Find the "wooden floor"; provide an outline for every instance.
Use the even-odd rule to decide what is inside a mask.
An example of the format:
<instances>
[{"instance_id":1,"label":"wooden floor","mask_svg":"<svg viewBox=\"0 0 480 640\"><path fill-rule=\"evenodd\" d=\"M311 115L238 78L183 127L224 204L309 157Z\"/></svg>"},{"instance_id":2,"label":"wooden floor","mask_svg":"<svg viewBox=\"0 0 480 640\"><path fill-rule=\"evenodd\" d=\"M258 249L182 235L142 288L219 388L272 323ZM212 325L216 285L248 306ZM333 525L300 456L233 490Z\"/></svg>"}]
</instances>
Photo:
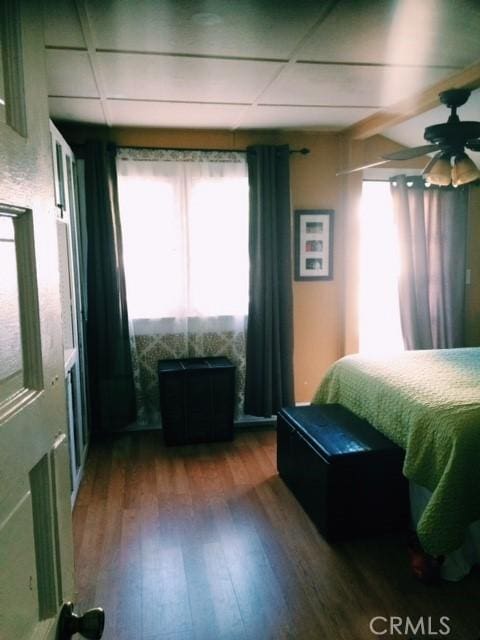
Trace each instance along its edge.
<instances>
[{"instance_id":1,"label":"wooden floor","mask_svg":"<svg viewBox=\"0 0 480 640\"><path fill-rule=\"evenodd\" d=\"M105 640L276 640L289 639L362 640L372 638L408 638L414 634L374 635L369 629L370 618L397 616L417 622L423 615L426 634L429 616L431 632L439 632L440 616L449 616L449 636L416 634L416 637L446 637L450 640L477 640L480 636L480 571L475 571L460 583L445 583L429 588L410 576L404 535L357 541L331 546L324 541L275 472L275 431L259 430L239 433L234 443L165 448L155 432L135 433L118 437L111 443L93 445L74 513L78 610L102 605L106 612ZM386 622L377 619L377 631L385 630Z\"/></svg>"}]
</instances>

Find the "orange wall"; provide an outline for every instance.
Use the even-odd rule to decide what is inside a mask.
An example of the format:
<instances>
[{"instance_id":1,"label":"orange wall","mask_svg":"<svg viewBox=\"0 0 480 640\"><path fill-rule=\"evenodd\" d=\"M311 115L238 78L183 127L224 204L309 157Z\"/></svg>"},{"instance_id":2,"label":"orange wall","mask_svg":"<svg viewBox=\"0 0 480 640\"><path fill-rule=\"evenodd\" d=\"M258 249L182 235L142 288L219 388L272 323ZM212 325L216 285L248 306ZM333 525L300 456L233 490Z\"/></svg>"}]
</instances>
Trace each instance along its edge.
<instances>
[{"instance_id":1,"label":"orange wall","mask_svg":"<svg viewBox=\"0 0 480 640\"><path fill-rule=\"evenodd\" d=\"M292 236L293 241L293 214L296 209L331 209L335 210L334 233L334 277L332 281L296 282L292 280L294 304L294 358L295 394L297 402L308 402L328 367L341 356L358 350L357 274L358 228L357 208L361 191L362 173L357 173L337 178L334 173L341 168L360 165L377 160L380 154L399 149L399 145L378 135L364 141L350 141L334 133L260 131L234 132L215 130L177 130L155 129L73 127L58 125L69 143L82 142L88 137L101 137L115 142L120 145L212 149L243 149L250 144L289 144L293 148L309 147L309 156L293 154L291 160ZM469 224L468 266L471 270L472 285L466 287L467 318L466 323L467 345L480 345L480 263L476 238L480 237L480 188L472 189ZM411 168L424 166L427 159L421 158L410 164ZM400 163L399 169L405 170L405 163Z\"/></svg>"},{"instance_id":2,"label":"orange wall","mask_svg":"<svg viewBox=\"0 0 480 640\"><path fill-rule=\"evenodd\" d=\"M340 190L341 180L336 177L338 149L338 136L323 134L311 135L303 134L296 137L296 145L310 147L310 154L304 157L295 155L292 159L291 166L292 209L334 209L334 254L333 279L329 281L293 282L294 310L294 345L295 396L297 402L307 402L311 400L315 390L326 370L334 361L343 355L343 319L342 314L343 292L344 223L343 214L340 208Z\"/></svg>"},{"instance_id":3,"label":"orange wall","mask_svg":"<svg viewBox=\"0 0 480 640\"><path fill-rule=\"evenodd\" d=\"M333 281L293 282L294 312L294 358L295 394L297 402L307 402L311 400L316 387L330 364L343 355L343 320L342 316L343 294L343 232L344 222L340 208L340 194L341 180L334 175L339 165L339 137L335 134L294 132L256 131L244 132L118 128L107 130L63 126L59 125L69 143L82 142L88 137L104 137L121 145L158 147L215 148L234 148L243 149L249 144L279 144L288 143L293 148L309 147L310 151L308 157L293 153L291 160L292 236L293 240L293 213L295 209L335 209L334 234L334 277Z\"/></svg>"}]
</instances>

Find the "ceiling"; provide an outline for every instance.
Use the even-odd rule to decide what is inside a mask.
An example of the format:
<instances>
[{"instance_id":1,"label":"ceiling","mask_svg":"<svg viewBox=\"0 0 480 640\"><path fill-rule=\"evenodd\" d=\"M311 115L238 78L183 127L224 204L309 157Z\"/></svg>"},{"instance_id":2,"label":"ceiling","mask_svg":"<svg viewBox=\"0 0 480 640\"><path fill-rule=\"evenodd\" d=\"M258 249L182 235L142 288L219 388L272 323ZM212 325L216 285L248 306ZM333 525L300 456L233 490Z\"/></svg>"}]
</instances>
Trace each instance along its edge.
<instances>
[{"instance_id":1,"label":"ceiling","mask_svg":"<svg viewBox=\"0 0 480 640\"><path fill-rule=\"evenodd\" d=\"M414 95L420 94L480 60L480 2L476 0L67 0L45 0L45 38L50 111L53 119L116 126L180 128L342 130ZM433 114L425 113L382 132L386 135L411 147L421 143L425 124L445 121L448 112L441 106ZM459 114L480 118L480 94L478 90Z\"/></svg>"}]
</instances>

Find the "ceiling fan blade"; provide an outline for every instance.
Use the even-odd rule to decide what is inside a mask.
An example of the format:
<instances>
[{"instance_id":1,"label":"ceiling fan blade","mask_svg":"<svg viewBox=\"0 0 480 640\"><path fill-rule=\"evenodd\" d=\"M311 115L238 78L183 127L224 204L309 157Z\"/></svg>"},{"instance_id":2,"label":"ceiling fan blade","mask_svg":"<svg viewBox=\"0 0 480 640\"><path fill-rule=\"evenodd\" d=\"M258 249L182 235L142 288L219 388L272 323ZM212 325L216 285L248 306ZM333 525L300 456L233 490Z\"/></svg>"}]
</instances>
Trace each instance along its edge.
<instances>
[{"instance_id":1,"label":"ceiling fan blade","mask_svg":"<svg viewBox=\"0 0 480 640\"><path fill-rule=\"evenodd\" d=\"M473 151L480 151L480 139L478 139L468 140L465 146L469 149Z\"/></svg>"},{"instance_id":2,"label":"ceiling fan blade","mask_svg":"<svg viewBox=\"0 0 480 640\"><path fill-rule=\"evenodd\" d=\"M373 163L371 163L364 165L347 169L342 170L337 172L336 175L337 176L349 174L363 170L369 168L385 164L389 162L390 161L385 159L383 160L377 161Z\"/></svg>"},{"instance_id":3,"label":"ceiling fan blade","mask_svg":"<svg viewBox=\"0 0 480 640\"><path fill-rule=\"evenodd\" d=\"M425 145L413 148L408 148L395 152L383 155L382 158L389 161L394 160L406 160L418 157L431 152L440 150L439 145L435 144L431 144L429 145Z\"/></svg>"}]
</instances>

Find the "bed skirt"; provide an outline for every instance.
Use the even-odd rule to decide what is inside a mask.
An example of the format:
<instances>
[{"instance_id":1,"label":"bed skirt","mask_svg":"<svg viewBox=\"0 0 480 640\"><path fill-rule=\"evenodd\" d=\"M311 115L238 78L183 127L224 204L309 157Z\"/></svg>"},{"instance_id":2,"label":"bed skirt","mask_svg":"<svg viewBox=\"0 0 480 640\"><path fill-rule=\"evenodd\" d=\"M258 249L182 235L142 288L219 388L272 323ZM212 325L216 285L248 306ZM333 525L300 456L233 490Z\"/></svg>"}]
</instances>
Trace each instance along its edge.
<instances>
[{"instance_id":1,"label":"bed skirt","mask_svg":"<svg viewBox=\"0 0 480 640\"><path fill-rule=\"evenodd\" d=\"M445 580L452 581L459 581L469 573L475 564L480 564L480 519L470 525L467 531L464 543L459 549L447 555L441 569L441 575ZM410 482L410 494L411 516L415 527L423 511L431 496L431 492L427 489L411 481Z\"/></svg>"}]
</instances>

